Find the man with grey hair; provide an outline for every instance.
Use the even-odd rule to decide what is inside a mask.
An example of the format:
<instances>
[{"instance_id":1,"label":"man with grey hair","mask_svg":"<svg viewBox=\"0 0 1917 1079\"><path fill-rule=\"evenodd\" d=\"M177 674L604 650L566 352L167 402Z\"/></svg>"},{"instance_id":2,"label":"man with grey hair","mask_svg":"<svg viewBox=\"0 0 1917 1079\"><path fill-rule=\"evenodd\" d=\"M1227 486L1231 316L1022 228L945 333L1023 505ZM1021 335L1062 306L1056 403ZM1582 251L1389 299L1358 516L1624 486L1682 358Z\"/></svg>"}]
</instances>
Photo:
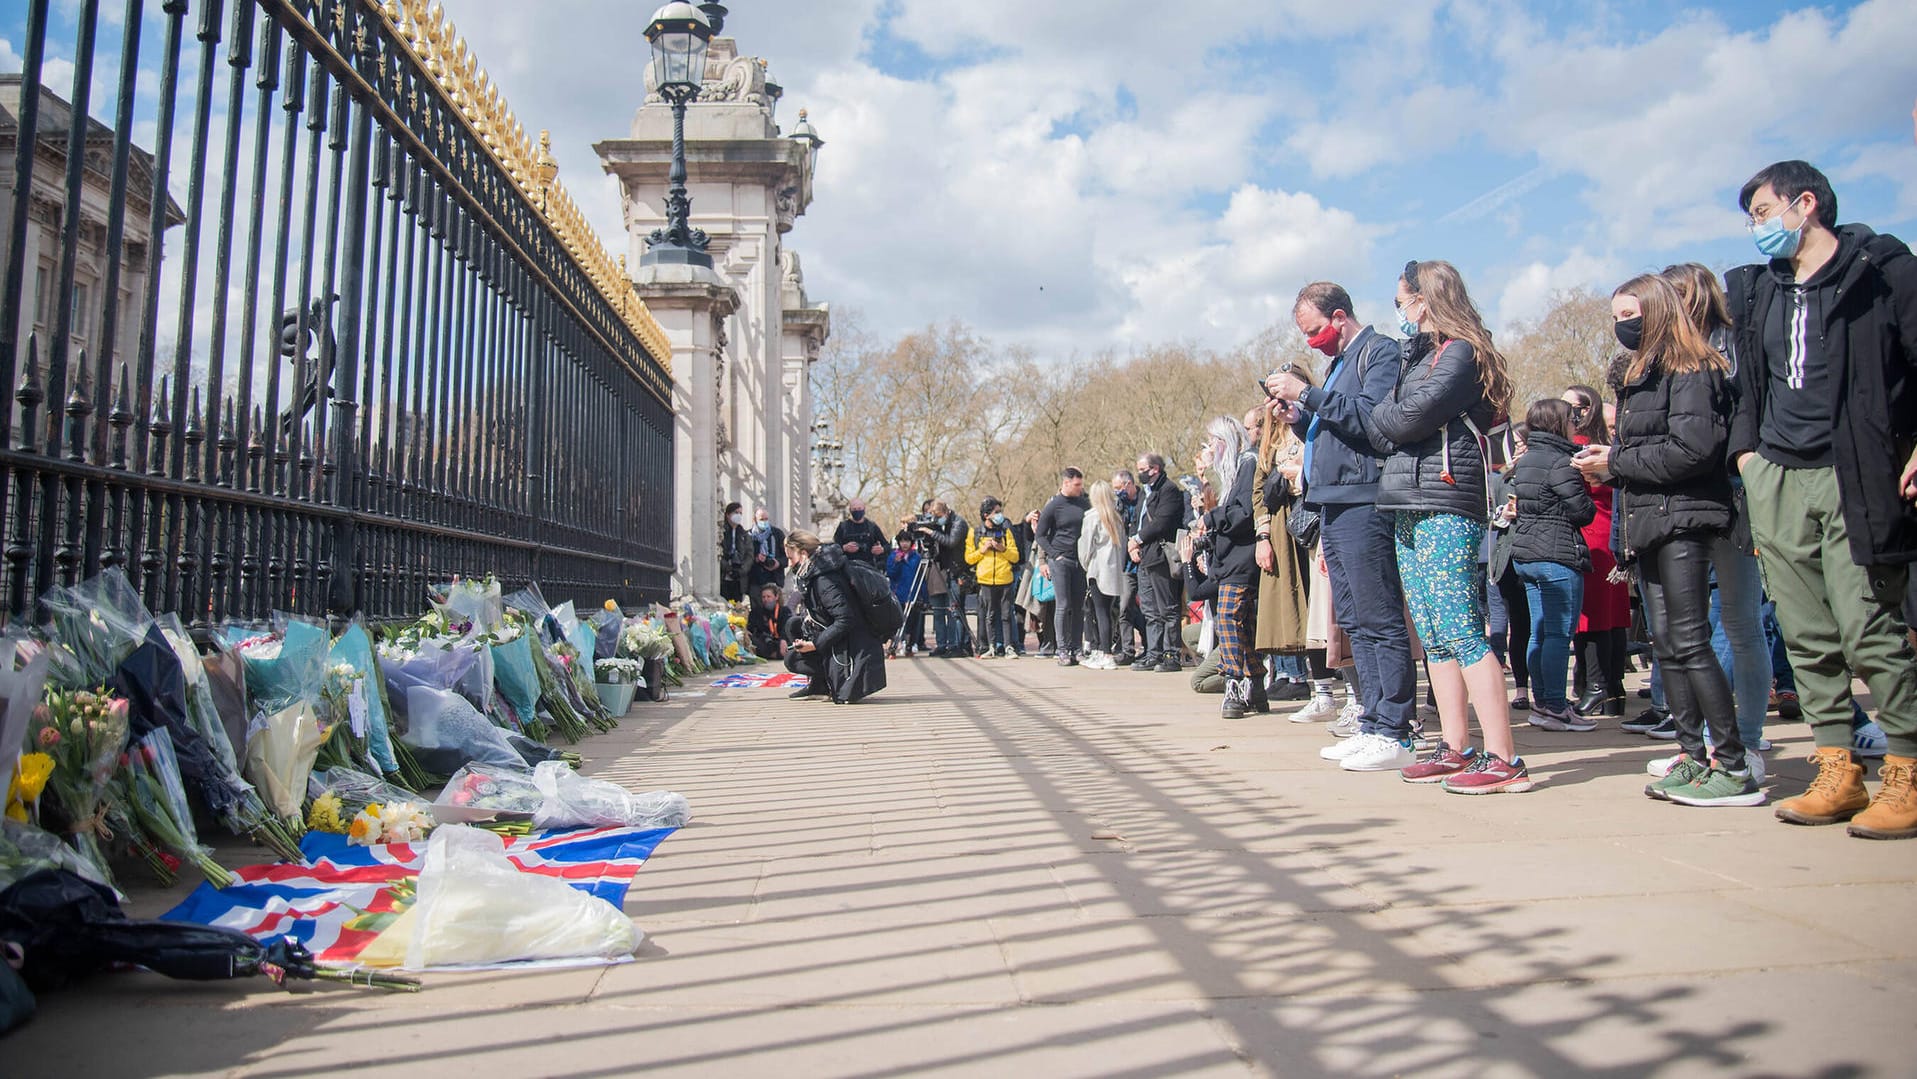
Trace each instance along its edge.
<instances>
[{"instance_id":1,"label":"man with grey hair","mask_svg":"<svg viewBox=\"0 0 1917 1079\"><path fill-rule=\"evenodd\" d=\"M882 571L889 546L882 529L867 517L867 507L864 499L854 498L847 503L848 517L836 526L833 542L841 547L848 559L864 562Z\"/></svg>"}]
</instances>

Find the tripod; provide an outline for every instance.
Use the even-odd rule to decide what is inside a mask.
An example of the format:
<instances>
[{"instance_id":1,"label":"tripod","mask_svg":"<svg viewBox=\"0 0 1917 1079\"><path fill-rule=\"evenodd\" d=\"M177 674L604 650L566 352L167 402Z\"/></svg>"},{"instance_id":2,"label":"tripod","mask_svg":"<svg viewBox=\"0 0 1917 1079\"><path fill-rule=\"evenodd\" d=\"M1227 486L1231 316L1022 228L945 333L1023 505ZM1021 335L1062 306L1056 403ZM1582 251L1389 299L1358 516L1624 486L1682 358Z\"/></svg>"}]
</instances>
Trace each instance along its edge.
<instances>
[{"instance_id":1,"label":"tripod","mask_svg":"<svg viewBox=\"0 0 1917 1079\"><path fill-rule=\"evenodd\" d=\"M921 552L920 560L915 568L912 584L907 593L908 598L903 606L905 616L897 633L892 640L892 652L895 657L903 654L904 642L911 625L911 614L914 606L921 602L928 567L925 557Z\"/></svg>"}]
</instances>

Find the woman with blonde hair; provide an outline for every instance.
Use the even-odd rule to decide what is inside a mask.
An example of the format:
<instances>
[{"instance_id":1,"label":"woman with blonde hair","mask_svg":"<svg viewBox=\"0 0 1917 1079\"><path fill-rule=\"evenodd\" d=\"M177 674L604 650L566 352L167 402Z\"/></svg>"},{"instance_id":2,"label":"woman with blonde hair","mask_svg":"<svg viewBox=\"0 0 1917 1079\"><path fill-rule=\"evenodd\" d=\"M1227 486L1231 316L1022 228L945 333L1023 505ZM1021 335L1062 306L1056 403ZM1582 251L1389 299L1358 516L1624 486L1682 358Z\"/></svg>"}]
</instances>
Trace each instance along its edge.
<instances>
[{"instance_id":1,"label":"woman with blonde hair","mask_svg":"<svg viewBox=\"0 0 1917 1079\"><path fill-rule=\"evenodd\" d=\"M1397 387L1365 420L1375 448L1387 454L1376 507L1393 512L1398 566L1414 627L1423 646L1443 734L1442 743L1421 760L1403 767L1401 777L1409 783L1441 783L1449 793L1472 794L1525 791L1534 785L1512 739L1503 668L1489 647L1484 594L1477 561L1488 523L1492 441L1504 428L1511 389L1506 366L1454 266L1444 261L1409 262L1398 280L1396 302L1405 343ZM1483 734L1483 752L1469 746L1469 712L1475 711Z\"/></svg>"},{"instance_id":2,"label":"woman with blonde hair","mask_svg":"<svg viewBox=\"0 0 1917 1079\"><path fill-rule=\"evenodd\" d=\"M1284 657L1297 681L1293 700L1311 695L1304 678L1315 673L1324 691L1329 688L1321 657L1315 657L1315 672L1301 663L1308 646L1310 567L1317 549L1316 536L1301 544L1290 528L1292 514L1306 514L1315 523L1317 510L1306 510L1300 502L1304 443L1286 420L1287 411L1282 400L1270 399L1255 410L1258 454L1255 472L1254 560L1259 570L1254 648L1259 653ZM1315 384L1307 361L1293 359L1288 369L1308 385ZM1268 711L1264 692L1253 693L1254 710Z\"/></svg>"},{"instance_id":3,"label":"woman with blonde hair","mask_svg":"<svg viewBox=\"0 0 1917 1079\"><path fill-rule=\"evenodd\" d=\"M1258 581L1255 561L1256 449L1241 422L1229 416L1217 416L1207 425L1203 455L1216 496L1216 505L1200 516L1193 528L1197 545L1209 548L1209 575L1218 582L1218 597L1214 608L1216 633L1220 650L1219 672L1227 681L1221 717L1239 719L1252 707L1253 686L1263 678L1263 667L1252 647Z\"/></svg>"},{"instance_id":4,"label":"woman with blonde hair","mask_svg":"<svg viewBox=\"0 0 1917 1079\"><path fill-rule=\"evenodd\" d=\"M1091 509L1085 515L1078 541L1079 560L1087 576L1090 614L1088 629L1092 635L1090 654L1083 665L1094 670L1117 670L1113 653L1116 637L1117 602L1123 582L1127 536L1112 487L1108 481L1100 480L1091 485L1089 494Z\"/></svg>"},{"instance_id":5,"label":"woman with blonde hair","mask_svg":"<svg viewBox=\"0 0 1917 1079\"><path fill-rule=\"evenodd\" d=\"M1625 282L1611 296L1616 335L1631 357L1625 368L1613 446L1585 448L1575 462L1588 478L1611 479L1619 493L1626 559L1639 565L1647 618L1682 756L1644 791L1649 797L1696 806L1755 806L1765 799L1747 764L1730 684L1711 647L1709 622L1711 549L1731 524L1733 498L1726 458L1732 402L1728 360L1704 336L1669 279L1648 273Z\"/></svg>"}]
</instances>

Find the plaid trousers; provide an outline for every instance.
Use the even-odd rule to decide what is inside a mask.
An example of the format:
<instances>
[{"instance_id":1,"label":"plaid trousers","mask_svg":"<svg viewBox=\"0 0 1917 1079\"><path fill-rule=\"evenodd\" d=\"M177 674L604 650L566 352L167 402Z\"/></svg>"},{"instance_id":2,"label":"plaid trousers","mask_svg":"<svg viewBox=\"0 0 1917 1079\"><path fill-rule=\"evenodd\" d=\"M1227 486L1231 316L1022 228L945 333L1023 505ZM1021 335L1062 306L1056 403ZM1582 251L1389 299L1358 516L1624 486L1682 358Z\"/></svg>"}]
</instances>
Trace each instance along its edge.
<instances>
[{"instance_id":1,"label":"plaid trousers","mask_svg":"<svg viewBox=\"0 0 1917 1079\"><path fill-rule=\"evenodd\" d=\"M1214 625L1220 652L1219 673L1227 678L1262 677L1264 667L1249 645L1254 638L1256 611L1256 584L1220 584L1214 610Z\"/></svg>"}]
</instances>

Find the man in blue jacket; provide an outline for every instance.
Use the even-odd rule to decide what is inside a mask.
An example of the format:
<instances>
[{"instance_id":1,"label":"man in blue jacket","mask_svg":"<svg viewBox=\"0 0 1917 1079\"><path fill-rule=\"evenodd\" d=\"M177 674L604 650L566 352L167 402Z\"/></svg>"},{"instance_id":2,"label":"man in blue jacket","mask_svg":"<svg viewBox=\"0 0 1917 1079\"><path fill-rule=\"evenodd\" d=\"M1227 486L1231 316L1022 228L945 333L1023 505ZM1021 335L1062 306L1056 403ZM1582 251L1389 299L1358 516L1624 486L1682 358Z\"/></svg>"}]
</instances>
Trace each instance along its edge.
<instances>
[{"instance_id":1,"label":"man in blue jacket","mask_svg":"<svg viewBox=\"0 0 1917 1079\"><path fill-rule=\"evenodd\" d=\"M1331 585L1336 622L1349 637L1364 711L1358 733L1321 753L1353 771L1395 771L1414 762L1412 745L1416 682L1395 555L1392 515L1375 511L1381 466L1364 428L1363 418L1390 394L1398 376L1400 344L1356 320L1348 290L1330 282L1316 282L1299 291L1293 317L1312 347L1333 359L1320 386L1312 386L1288 371L1275 372L1267 381L1267 390L1289 404L1294 429L1304 442L1304 502L1321 513L1321 548Z\"/></svg>"}]
</instances>

